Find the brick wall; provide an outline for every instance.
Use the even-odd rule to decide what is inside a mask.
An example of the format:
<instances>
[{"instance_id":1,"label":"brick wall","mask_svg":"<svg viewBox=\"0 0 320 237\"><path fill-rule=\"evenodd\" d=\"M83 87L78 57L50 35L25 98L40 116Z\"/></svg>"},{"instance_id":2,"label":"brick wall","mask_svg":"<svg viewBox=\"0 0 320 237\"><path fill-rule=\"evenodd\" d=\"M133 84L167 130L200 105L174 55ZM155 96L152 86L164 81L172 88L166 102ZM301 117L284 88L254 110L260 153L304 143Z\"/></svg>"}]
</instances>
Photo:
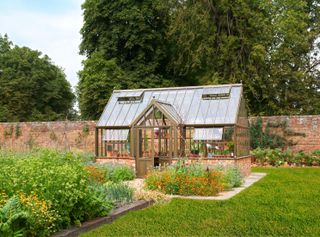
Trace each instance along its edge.
<instances>
[{"instance_id":1,"label":"brick wall","mask_svg":"<svg viewBox=\"0 0 320 237\"><path fill-rule=\"evenodd\" d=\"M94 141L95 121L58 121L56 122L36 122L14 123L0 123L0 149L7 149L19 151L26 151L33 147L45 147L63 150L83 151L94 152Z\"/></svg>"},{"instance_id":2,"label":"brick wall","mask_svg":"<svg viewBox=\"0 0 320 237\"><path fill-rule=\"evenodd\" d=\"M76 150L92 152L94 151L94 135L95 121L59 121L55 122L37 122L15 123L0 123L0 149L11 149L21 151L27 150L33 147L46 147L64 150ZM291 133L302 133L306 136L286 135L286 138L298 143L291 148L296 151L302 150L307 151L312 151L320 148L320 115L316 116L284 116L262 117L265 126L267 122L280 123L286 120L287 126ZM283 135L283 129L279 128L271 128L272 132ZM256 118L249 118L252 121Z\"/></svg>"},{"instance_id":3,"label":"brick wall","mask_svg":"<svg viewBox=\"0 0 320 237\"><path fill-rule=\"evenodd\" d=\"M274 133L286 138L287 140L291 140L294 145L289 148L295 151L299 151L302 150L308 152L320 149L320 115L302 115L300 116L280 116L262 117L263 127L265 128L268 122L274 124L274 125L286 123L286 128L280 127L270 127L270 132ZM255 121L256 117L251 117L250 120L251 122Z\"/></svg>"}]
</instances>

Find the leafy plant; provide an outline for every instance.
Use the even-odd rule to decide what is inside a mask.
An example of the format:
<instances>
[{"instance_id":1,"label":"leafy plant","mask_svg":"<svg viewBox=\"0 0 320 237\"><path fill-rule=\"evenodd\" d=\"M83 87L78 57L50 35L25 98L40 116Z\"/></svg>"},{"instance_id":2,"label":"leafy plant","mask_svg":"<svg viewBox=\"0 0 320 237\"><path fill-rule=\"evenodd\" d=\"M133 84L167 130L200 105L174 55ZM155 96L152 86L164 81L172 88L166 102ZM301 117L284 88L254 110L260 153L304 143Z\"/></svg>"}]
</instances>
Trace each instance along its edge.
<instances>
[{"instance_id":1,"label":"leafy plant","mask_svg":"<svg viewBox=\"0 0 320 237\"><path fill-rule=\"evenodd\" d=\"M99 164L95 166L97 169L105 174L105 177L106 181L119 182L123 181L132 180L135 178L135 171L130 167L126 165L121 165L105 164L99 165Z\"/></svg>"},{"instance_id":2,"label":"leafy plant","mask_svg":"<svg viewBox=\"0 0 320 237\"><path fill-rule=\"evenodd\" d=\"M95 182L102 183L104 183L106 180L105 173L97 168L96 166L90 165L89 166L85 166L85 170L89 172L90 176L90 179Z\"/></svg>"},{"instance_id":3,"label":"leafy plant","mask_svg":"<svg viewBox=\"0 0 320 237\"><path fill-rule=\"evenodd\" d=\"M108 182L103 186L106 188L105 192L107 199L114 203L115 205L119 205L131 202L133 199L133 189L122 183L116 183Z\"/></svg>"},{"instance_id":4,"label":"leafy plant","mask_svg":"<svg viewBox=\"0 0 320 237\"><path fill-rule=\"evenodd\" d=\"M316 155L318 154L317 151L312 152L314 153L309 154L302 151L295 153L291 150L289 149L282 151L279 149L264 149L258 148L252 151L257 161L258 164L263 165L266 163L273 166L280 166L287 162L287 164L292 165L299 165L297 166L305 165L309 166L318 165L320 164L320 157Z\"/></svg>"},{"instance_id":5,"label":"leafy plant","mask_svg":"<svg viewBox=\"0 0 320 237\"><path fill-rule=\"evenodd\" d=\"M14 197L10 198L6 204L0 209L0 236L4 236L8 237L15 236L22 236L23 232L24 232L24 228L27 224L27 221L29 217L27 212L23 211L22 206L18 197L14 196Z\"/></svg>"},{"instance_id":6,"label":"leafy plant","mask_svg":"<svg viewBox=\"0 0 320 237\"><path fill-rule=\"evenodd\" d=\"M168 194L191 195L197 195L208 196L215 195L219 192L223 190L222 176L220 171L212 169L211 170L207 170L201 169L204 171L198 172L198 167L195 170L193 166L189 171L187 166L182 168L179 166L175 168L171 167L163 171L155 170L147 175L145 182L146 187L150 190L158 190ZM196 170L197 172L193 172Z\"/></svg>"},{"instance_id":7,"label":"leafy plant","mask_svg":"<svg viewBox=\"0 0 320 237\"><path fill-rule=\"evenodd\" d=\"M23 193L24 206L36 209L44 212L31 212L34 217L33 221L34 225L29 224L26 228L26 232L35 232L39 235L47 233L50 229L46 223L51 222L55 225L54 229L61 229L88 219L98 216L107 214L110 210L110 202L104 198L99 197L100 193L90 187L89 174L84 168L79 157L71 153L67 153L45 150L37 150L33 153L29 154L17 154L11 153L5 154L0 152L0 192L5 194L9 197ZM49 214L53 209L59 218L52 218ZM30 209L24 209L30 213ZM43 214L40 219L38 215Z\"/></svg>"},{"instance_id":8,"label":"leafy plant","mask_svg":"<svg viewBox=\"0 0 320 237\"><path fill-rule=\"evenodd\" d=\"M239 187L241 186L243 182L243 178L244 178L239 167L237 166L228 166L224 169L223 173L223 177L222 179L225 189L230 189L234 187Z\"/></svg>"},{"instance_id":9,"label":"leafy plant","mask_svg":"<svg viewBox=\"0 0 320 237\"><path fill-rule=\"evenodd\" d=\"M264 165L264 163L266 160L267 150L263 149L262 149L259 147L255 149L252 152L252 153L260 165Z\"/></svg>"}]
</instances>

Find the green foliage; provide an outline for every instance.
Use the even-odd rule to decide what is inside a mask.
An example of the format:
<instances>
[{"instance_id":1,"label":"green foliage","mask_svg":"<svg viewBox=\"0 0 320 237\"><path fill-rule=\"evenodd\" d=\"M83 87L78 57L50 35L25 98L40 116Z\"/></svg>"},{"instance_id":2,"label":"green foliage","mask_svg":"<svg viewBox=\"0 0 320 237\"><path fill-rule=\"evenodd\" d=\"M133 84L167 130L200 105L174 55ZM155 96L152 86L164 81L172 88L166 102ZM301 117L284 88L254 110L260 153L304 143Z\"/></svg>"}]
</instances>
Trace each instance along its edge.
<instances>
[{"instance_id":1,"label":"green foliage","mask_svg":"<svg viewBox=\"0 0 320 237\"><path fill-rule=\"evenodd\" d=\"M81 235L81 237L126 236L172 236L174 232L174 236L237 236L320 236L320 231L318 219L320 217L319 213L319 209L320 183L320 169L316 168L301 168L297 169L291 168L254 168L252 172L257 172L268 173L263 179L254 184L249 188L230 199L222 201L203 200L173 199L171 202L164 205L158 205L142 210L133 212L109 224L104 225L94 230L88 232Z\"/></svg>"},{"instance_id":2,"label":"green foliage","mask_svg":"<svg viewBox=\"0 0 320 237\"><path fill-rule=\"evenodd\" d=\"M223 169L223 179L224 187L226 190L231 189L235 187L239 187L242 185L244 177L239 167L237 166L228 166Z\"/></svg>"},{"instance_id":3,"label":"green foliage","mask_svg":"<svg viewBox=\"0 0 320 237\"><path fill-rule=\"evenodd\" d=\"M81 116L86 119L97 119L100 115L102 113L103 109L111 95L112 91L115 89L122 89L126 86L122 84L126 82L125 73L119 68L114 60L106 60L101 53L94 53L90 58L83 62L84 68L83 70L79 72L79 76L80 80L77 88L77 92L79 97L79 104L81 112Z\"/></svg>"},{"instance_id":4,"label":"green foliage","mask_svg":"<svg viewBox=\"0 0 320 237\"><path fill-rule=\"evenodd\" d=\"M319 70L315 68L320 64L316 53L320 45L316 42L320 26L319 19L319 0L307 1L300 0L270 1L248 1L244 0L232 1L210 1L176 1L176 7L169 26L168 37L171 44L171 54L169 68L172 74L182 82L197 79L196 84L212 84L242 82L245 88L244 92L252 114L264 114L268 115L281 114L299 114L304 113L315 114L319 113L320 106L319 101Z\"/></svg>"},{"instance_id":5,"label":"green foliage","mask_svg":"<svg viewBox=\"0 0 320 237\"><path fill-rule=\"evenodd\" d=\"M227 166L229 167L217 166L205 169L199 164L184 165L181 161L176 164L169 167L163 171L154 171L145 178L145 183L148 189L153 190L158 190L168 194L191 195L195 195L212 196L223 190L227 190L241 185L243 181L243 176L239 168L235 166Z\"/></svg>"},{"instance_id":6,"label":"green foliage","mask_svg":"<svg viewBox=\"0 0 320 237\"><path fill-rule=\"evenodd\" d=\"M84 24L81 30L82 40L80 47L80 52L88 58L84 63L84 69L79 73L80 79L78 87L78 91L81 111L84 118L97 119L102 112L104 107L110 96L112 90L117 89L155 87L160 87L171 85L170 81L164 79L163 73L167 55L166 53L167 41L165 35L166 30L168 26L168 8L167 4L159 0L136 1L130 0L108 1L86 0L82 6L84 18Z\"/></svg>"},{"instance_id":7,"label":"green foliage","mask_svg":"<svg viewBox=\"0 0 320 237\"><path fill-rule=\"evenodd\" d=\"M135 171L130 167L126 165L115 165L107 164L104 164L100 165L96 165L95 167L99 170L103 172L104 172L106 180L107 181L109 181L117 183L122 181L133 180L135 177Z\"/></svg>"},{"instance_id":8,"label":"green foliage","mask_svg":"<svg viewBox=\"0 0 320 237\"><path fill-rule=\"evenodd\" d=\"M83 39L80 48L82 53L88 57L80 74L79 92L80 98L80 106L85 118L97 118L102 111L101 107L108 99L113 88L118 89L152 87L171 85L180 86L243 82L245 97L251 114L258 115L304 114L320 114L320 85L319 59L318 54L320 45L317 40L320 28L319 14L320 10L319 0L250 1L246 0L202 1L187 1L155 0L140 1L128 0L109 1L87 0L83 3L84 23L81 32ZM114 60L115 65L109 68L115 73L105 73L103 67L88 66L87 63L98 54L102 65ZM95 89L86 89L89 85Z\"/></svg>"},{"instance_id":9,"label":"green foliage","mask_svg":"<svg viewBox=\"0 0 320 237\"><path fill-rule=\"evenodd\" d=\"M122 183L116 183L108 182L104 185L106 189L105 192L107 199L114 203L116 205L121 205L132 202L133 198L133 189Z\"/></svg>"},{"instance_id":10,"label":"green foliage","mask_svg":"<svg viewBox=\"0 0 320 237\"><path fill-rule=\"evenodd\" d=\"M320 156L320 150L316 150L311 154L318 156Z\"/></svg>"},{"instance_id":11,"label":"green foliage","mask_svg":"<svg viewBox=\"0 0 320 237\"><path fill-rule=\"evenodd\" d=\"M37 205L41 206L46 205L49 212L54 210L58 218L51 220L55 226L55 229L60 229L94 217L107 214L112 207L111 203L104 198L100 198L101 194L96 189L92 188L88 178L88 172L83 169L80 157L71 153L64 153L45 150L36 150L35 152L28 154L0 153L0 193L4 193L9 197L22 193L24 198L21 199L26 206L31 207L31 210L35 209L42 210ZM32 216L37 217L33 219L35 228L25 226L25 232L33 230L39 235L46 234L49 229L46 225L46 221L50 220L50 215L41 219L35 211ZM29 224L32 218L28 218ZM40 220L45 221L40 223Z\"/></svg>"},{"instance_id":12,"label":"green foliage","mask_svg":"<svg viewBox=\"0 0 320 237\"><path fill-rule=\"evenodd\" d=\"M258 164L262 166L267 164L269 165L276 166L280 166L284 164L285 162L290 165L294 165L299 166L304 165L309 166L320 165L320 156L317 156L317 155L316 151L310 154L307 154L301 151L296 153L294 153L290 150L288 149L284 151L282 151L279 149L264 149L258 148L254 150L253 149L252 153L255 157Z\"/></svg>"},{"instance_id":13,"label":"green foliage","mask_svg":"<svg viewBox=\"0 0 320 237\"><path fill-rule=\"evenodd\" d=\"M71 90L71 86L66 79L63 70L52 63L51 59L46 55L43 56L41 52L25 47L14 46L5 35L3 38L0 34L0 97L0 122L24 121L51 120L65 119L69 114L73 105L74 96Z\"/></svg>"},{"instance_id":14,"label":"green foliage","mask_svg":"<svg viewBox=\"0 0 320 237\"><path fill-rule=\"evenodd\" d=\"M185 169L180 173L179 170L171 169L167 169L163 171L156 170L148 174L145 180L146 187L150 190L157 190L163 192L167 194L182 195L189 195L212 196L216 195L223 190L223 184L221 181L221 172L214 170L208 170L204 172L202 176L193 176L191 172L186 172Z\"/></svg>"},{"instance_id":15,"label":"green foliage","mask_svg":"<svg viewBox=\"0 0 320 237\"><path fill-rule=\"evenodd\" d=\"M201 164L195 163L188 165L188 166L183 163L183 161L178 161L177 163L172 165L168 167L168 169L172 169L175 173L180 174L182 174L197 177L204 176L206 171L205 170Z\"/></svg>"},{"instance_id":16,"label":"green foliage","mask_svg":"<svg viewBox=\"0 0 320 237\"><path fill-rule=\"evenodd\" d=\"M250 144L252 149L261 148L269 148L274 149L278 148L283 149L291 146L297 144L290 139L287 139L287 137L298 136L306 136L305 133L299 132L295 132L289 129L286 121L274 122L268 122L263 130L263 122L261 117L257 117L254 121L251 121L250 126ZM278 129L278 133L282 133L283 136L270 132L273 128Z\"/></svg>"},{"instance_id":17,"label":"green foliage","mask_svg":"<svg viewBox=\"0 0 320 237\"><path fill-rule=\"evenodd\" d=\"M8 200L8 202L1 208L0 209L0 236L8 237L15 236L22 236L23 230L27 223L28 217L28 213L24 211L21 204L19 199L15 196Z\"/></svg>"}]
</instances>

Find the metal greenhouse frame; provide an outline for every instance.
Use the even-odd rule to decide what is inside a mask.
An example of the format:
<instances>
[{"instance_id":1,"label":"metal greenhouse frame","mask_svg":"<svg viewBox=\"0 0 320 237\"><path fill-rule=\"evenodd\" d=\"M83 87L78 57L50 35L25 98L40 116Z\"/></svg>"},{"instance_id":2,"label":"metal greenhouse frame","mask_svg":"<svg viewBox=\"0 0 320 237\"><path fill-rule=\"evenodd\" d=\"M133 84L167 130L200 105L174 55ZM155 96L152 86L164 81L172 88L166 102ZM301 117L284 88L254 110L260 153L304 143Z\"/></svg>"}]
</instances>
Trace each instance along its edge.
<instances>
[{"instance_id":1,"label":"metal greenhouse frame","mask_svg":"<svg viewBox=\"0 0 320 237\"><path fill-rule=\"evenodd\" d=\"M127 90L115 90L108 102L101 117L96 126L95 151L97 159L113 160L129 160L134 161L138 176L144 176L148 171L156 166L168 164L180 159L201 160L226 160L237 159L249 156L249 144L248 121L245 103L242 94L242 84L231 84L227 85L149 89Z\"/></svg>"}]
</instances>

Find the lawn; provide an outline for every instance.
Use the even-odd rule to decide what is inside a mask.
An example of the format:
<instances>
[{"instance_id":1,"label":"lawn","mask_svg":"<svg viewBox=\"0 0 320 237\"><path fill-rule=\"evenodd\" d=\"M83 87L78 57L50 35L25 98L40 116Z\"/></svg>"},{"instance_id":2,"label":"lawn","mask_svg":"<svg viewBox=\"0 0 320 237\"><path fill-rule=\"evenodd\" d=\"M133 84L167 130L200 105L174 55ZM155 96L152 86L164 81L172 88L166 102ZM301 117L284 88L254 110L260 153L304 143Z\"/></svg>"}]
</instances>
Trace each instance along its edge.
<instances>
[{"instance_id":1,"label":"lawn","mask_svg":"<svg viewBox=\"0 0 320 237\"><path fill-rule=\"evenodd\" d=\"M211 201L183 200L175 199L168 203L163 205L158 205L139 211L132 212L110 224L105 225L85 234L81 235L83 237L88 236L92 237L97 236L218 236L320 236L320 168L256 168L252 171L261 172L265 172L269 174L257 183L233 198L226 201Z\"/></svg>"}]
</instances>

